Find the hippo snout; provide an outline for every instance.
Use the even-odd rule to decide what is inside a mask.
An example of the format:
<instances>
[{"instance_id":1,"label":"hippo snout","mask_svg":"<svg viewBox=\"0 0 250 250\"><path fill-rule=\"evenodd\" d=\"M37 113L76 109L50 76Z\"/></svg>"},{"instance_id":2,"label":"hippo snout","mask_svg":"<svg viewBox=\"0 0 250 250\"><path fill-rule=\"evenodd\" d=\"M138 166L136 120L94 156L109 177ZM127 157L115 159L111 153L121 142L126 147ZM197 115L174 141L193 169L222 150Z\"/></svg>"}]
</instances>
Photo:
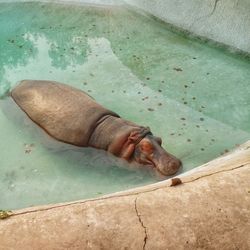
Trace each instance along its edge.
<instances>
[{"instance_id":1,"label":"hippo snout","mask_svg":"<svg viewBox=\"0 0 250 250\"><path fill-rule=\"evenodd\" d=\"M180 160L176 158L177 159L169 159L171 160L161 162L157 165L156 166L157 170L164 175L166 175L166 176L175 174L179 170L182 165L181 161Z\"/></svg>"}]
</instances>

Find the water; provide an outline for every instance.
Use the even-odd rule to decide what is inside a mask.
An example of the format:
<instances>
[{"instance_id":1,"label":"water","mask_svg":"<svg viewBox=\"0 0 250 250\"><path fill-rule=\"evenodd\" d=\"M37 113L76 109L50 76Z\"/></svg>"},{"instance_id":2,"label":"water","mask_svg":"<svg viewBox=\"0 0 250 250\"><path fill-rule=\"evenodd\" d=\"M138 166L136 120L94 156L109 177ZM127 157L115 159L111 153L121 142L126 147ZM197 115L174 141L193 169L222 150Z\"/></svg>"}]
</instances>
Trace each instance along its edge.
<instances>
[{"instance_id":1,"label":"water","mask_svg":"<svg viewBox=\"0 0 250 250\"><path fill-rule=\"evenodd\" d=\"M171 31L162 23L142 13L137 13L130 9L123 7L76 6L53 4L29 3L1 4L0 6L0 156L0 209L12 209L41 204L45 204L94 197L109 193L155 182L160 179L150 171L132 168L126 163L101 151L87 148L79 148L56 142L30 121L13 103L7 95L8 91L23 79L47 79L67 83L84 90L94 97L97 101L127 119L142 125L149 126L154 133L162 137L164 147L183 160L185 172L216 157L250 138L250 61L217 48L184 37Z\"/></svg>"}]
</instances>

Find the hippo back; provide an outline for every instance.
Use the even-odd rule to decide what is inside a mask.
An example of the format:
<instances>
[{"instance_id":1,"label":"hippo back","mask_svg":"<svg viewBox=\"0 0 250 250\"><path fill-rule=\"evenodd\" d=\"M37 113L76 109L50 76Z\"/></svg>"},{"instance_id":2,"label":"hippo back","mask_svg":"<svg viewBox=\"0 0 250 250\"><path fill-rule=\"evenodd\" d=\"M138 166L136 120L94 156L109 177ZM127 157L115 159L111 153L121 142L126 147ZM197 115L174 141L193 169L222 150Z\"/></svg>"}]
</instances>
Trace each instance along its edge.
<instances>
[{"instance_id":1,"label":"hippo back","mask_svg":"<svg viewBox=\"0 0 250 250\"><path fill-rule=\"evenodd\" d=\"M92 98L84 92L80 90L61 83L49 81L43 81L25 80L12 90L11 95L14 100L27 115L53 137L64 142L79 146L88 146L88 142L100 119L106 115L119 116L111 111L106 109L100 105Z\"/></svg>"}]
</instances>

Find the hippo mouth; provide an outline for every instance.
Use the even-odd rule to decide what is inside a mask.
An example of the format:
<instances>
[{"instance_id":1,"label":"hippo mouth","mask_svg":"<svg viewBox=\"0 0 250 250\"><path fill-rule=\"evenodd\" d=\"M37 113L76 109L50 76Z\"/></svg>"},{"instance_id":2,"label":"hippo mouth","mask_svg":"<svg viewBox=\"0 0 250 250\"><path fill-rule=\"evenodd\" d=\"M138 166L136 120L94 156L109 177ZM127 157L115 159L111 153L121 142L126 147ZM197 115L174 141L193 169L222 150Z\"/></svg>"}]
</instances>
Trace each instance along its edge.
<instances>
[{"instance_id":1,"label":"hippo mouth","mask_svg":"<svg viewBox=\"0 0 250 250\"><path fill-rule=\"evenodd\" d=\"M150 160L146 160L144 164L150 168L155 170L161 174L161 175L166 176L167 176L166 173L162 172L160 168L158 167L157 166L154 162Z\"/></svg>"}]
</instances>

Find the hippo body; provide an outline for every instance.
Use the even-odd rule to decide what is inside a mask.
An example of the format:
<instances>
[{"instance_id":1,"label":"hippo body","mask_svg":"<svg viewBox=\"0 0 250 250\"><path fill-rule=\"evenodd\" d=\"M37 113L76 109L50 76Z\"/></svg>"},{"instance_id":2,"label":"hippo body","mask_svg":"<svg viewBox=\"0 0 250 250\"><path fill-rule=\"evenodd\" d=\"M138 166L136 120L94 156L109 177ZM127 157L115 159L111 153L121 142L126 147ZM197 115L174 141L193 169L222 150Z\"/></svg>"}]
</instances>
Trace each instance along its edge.
<instances>
[{"instance_id":1,"label":"hippo body","mask_svg":"<svg viewBox=\"0 0 250 250\"><path fill-rule=\"evenodd\" d=\"M129 161L135 161L143 165L150 165L155 168L164 175L170 175L176 173L182 163L173 156L165 151L161 146L161 139L152 135L150 129L123 119L117 114L105 108L99 104L91 97L83 91L61 83L51 81L23 80L11 92L11 96L18 105L29 117L49 134L56 139L71 144L83 147L92 147L105 150L117 156L125 159Z\"/></svg>"}]
</instances>

